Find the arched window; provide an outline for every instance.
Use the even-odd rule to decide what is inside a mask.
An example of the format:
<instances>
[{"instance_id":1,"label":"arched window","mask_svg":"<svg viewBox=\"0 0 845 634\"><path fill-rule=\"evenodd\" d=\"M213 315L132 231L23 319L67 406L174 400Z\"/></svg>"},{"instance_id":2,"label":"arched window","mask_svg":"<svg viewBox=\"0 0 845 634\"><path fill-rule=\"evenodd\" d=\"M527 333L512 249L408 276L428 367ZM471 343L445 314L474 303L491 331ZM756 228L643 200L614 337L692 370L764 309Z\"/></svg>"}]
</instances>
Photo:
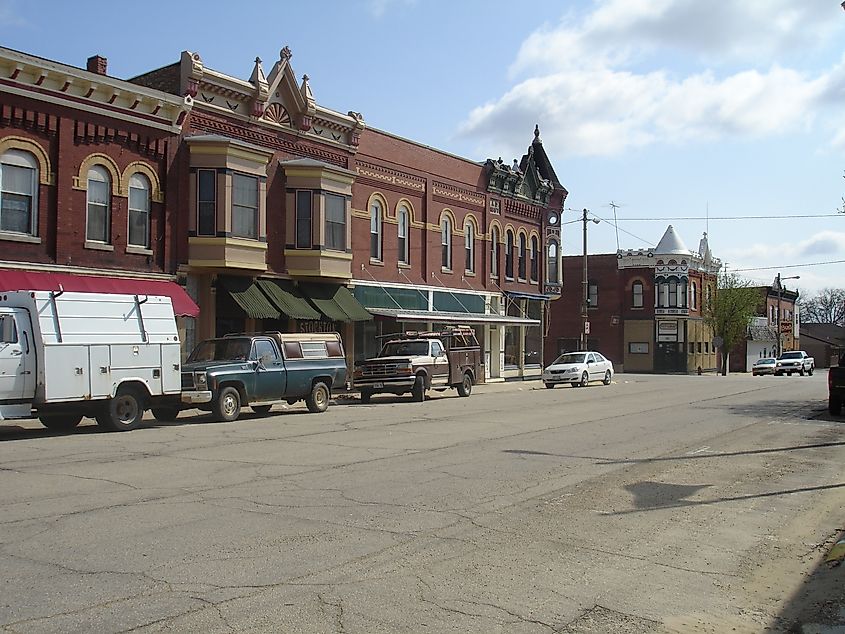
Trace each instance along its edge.
<instances>
[{"instance_id":1,"label":"arched window","mask_svg":"<svg viewBox=\"0 0 845 634\"><path fill-rule=\"evenodd\" d=\"M99 165L95 165L89 169L87 177L87 207L86 240L108 244L110 241L111 181L109 173L105 168Z\"/></svg>"},{"instance_id":2,"label":"arched window","mask_svg":"<svg viewBox=\"0 0 845 634\"><path fill-rule=\"evenodd\" d=\"M491 262L490 271L492 277L498 277L499 245L499 233L498 228L495 226L491 228Z\"/></svg>"},{"instance_id":3,"label":"arched window","mask_svg":"<svg viewBox=\"0 0 845 634\"><path fill-rule=\"evenodd\" d=\"M558 248L558 244L552 240L548 246L548 275L547 277L549 284L559 284L559 269Z\"/></svg>"},{"instance_id":4,"label":"arched window","mask_svg":"<svg viewBox=\"0 0 845 634\"><path fill-rule=\"evenodd\" d=\"M129 184L128 237L128 245L146 248L150 245L149 239L150 231L150 182L146 176L136 172L130 177Z\"/></svg>"},{"instance_id":5,"label":"arched window","mask_svg":"<svg viewBox=\"0 0 845 634\"><path fill-rule=\"evenodd\" d=\"M509 279L513 279L514 275L513 257L514 245L514 238L513 233L509 228L506 233L505 275Z\"/></svg>"},{"instance_id":6,"label":"arched window","mask_svg":"<svg viewBox=\"0 0 845 634\"><path fill-rule=\"evenodd\" d=\"M527 247L525 234L519 234L518 277L522 280L526 279L526 255Z\"/></svg>"},{"instance_id":7,"label":"arched window","mask_svg":"<svg viewBox=\"0 0 845 634\"><path fill-rule=\"evenodd\" d=\"M690 308L695 310L697 306L697 286L695 281L691 282L690 303Z\"/></svg>"},{"instance_id":8,"label":"arched window","mask_svg":"<svg viewBox=\"0 0 845 634\"><path fill-rule=\"evenodd\" d=\"M639 281L635 281L632 286L632 306L635 308L642 308L644 305L644 288L643 283Z\"/></svg>"},{"instance_id":9,"label":"arched window","mask_svg":"<svg viewBox=\"0 0 845 634\"><path fill-rule=\"evenodd\" d=\"M382 261L382 236L383 208L381 202L373 199L370 210L370 258L378 261Z\"/></svg>"},{"instance_id":10,"label":"arched window","mask_svg":"<svg viewBox=\"0 0 845 634\"><path fill-rule=\"evenodd\" d=\"M539 241L536 235L531 237L531 255L530 278L531 281L538 281L539 263Z\"/></svg>"},{"instance_id":11,"label":"arched window","mask_svg":"<svg viewBox=\"0 0 845 634\"><path fill-rule=\"evenodd\" d=\"M18 150L9 150L0 157L0 231L37 235L37 220L39 172L37 159L30 153Z\"/></svg>"},{"instance_id":12,"label":"arched window","mask_svg":"<svg viewBox=\"0 0 845 634\"><path fill-rule=\"evenodd\" d=\"M674 278L670 278L668 286L668 292L669 296L668 299L668 303L669 307L678 307L678 286L677 279L673 277Z\"/></svg>"},{"instance_id":13,"label":"arched window","mask_svg":"<svg viewBox=\"0 0 845 634\"><path fill-rule=\"evenodd\" d=\"M400 206L397 215L397 223L398 227L397 231L398 239L398 262L404 264L409 264L409 210L404 206Z\"/></svg>"},{"instance_id":14,"label":"arched window","mask_svg":"<svg viewBox=\"0 0 845 634\"><path fill-rule=\"evenodd\" d=\"M475 273L475 249L474 245L475 235L475 229L473 221L470 219L465 220L465 268L466 272Z\"/></svg>"},{"instance_id":15,"label":"arched window","mask_svg":"<svg viewBox=\"0 0 845 634\"><path fill-rule=\"evenodd\" d=\"M441 222L442 268L450 271L452 267L452 228L451 221L448 217L444 217Z\"/></svg>"},{"instance_id":16,"label":"arched window","mask_svg":"<svg viewBox=\"0 0 845 634\"><path fill-rule=\"evenodd\" d=\"M677 293L677 303L680 308L687 308L687 280L682 277L678 284Z\"/></svg>"}]
</instances>

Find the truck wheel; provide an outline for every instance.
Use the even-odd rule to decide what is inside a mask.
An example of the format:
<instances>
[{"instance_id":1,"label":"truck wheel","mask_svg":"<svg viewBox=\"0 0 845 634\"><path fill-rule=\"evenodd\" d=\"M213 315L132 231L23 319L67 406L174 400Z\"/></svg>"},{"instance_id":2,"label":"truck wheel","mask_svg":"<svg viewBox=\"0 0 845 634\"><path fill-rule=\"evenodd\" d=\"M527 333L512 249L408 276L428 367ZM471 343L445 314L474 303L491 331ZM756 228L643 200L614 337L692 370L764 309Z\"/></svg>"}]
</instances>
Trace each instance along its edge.
<instances>
[{"instance_id":1,"label":"truck wheel","mask_svg":"<svg viewBox=\"0 0 845 634\"><path fill-rule=\"evenodd\" d=\"M544 384L547 389L553 389L555 386L555 384L553 383L546 382Z\"/></svg>"},{"instance_id":2,"label":"truck wheel","mask_svg":"<svg viewBox=\"0 0 845 634\"><path fill-rule=\"evenodd\" d=\"M840 415L842 407L841 399L836 396L829 396L829 413L832 415Z\"/></svg>"},{"instance_id":3,"label":"truck wheel","mask_svg":"<svg viewBox=\"0 0 845 634\"><path fill-rule=\"evenodd\" d=\"M364 404L370 403L372 395L372 392L369 390L361 390L360 395L361 402Z\"/></svg>"},{"instance_id":4,"label":"truck wheel","mask_svg":"<svg viewBox=\"0 0 845 634\"><path fill-rule=\"evenodd\" d=\"M461 397L467 397L471 394L473 385L472 378L469 372L465 372L461 383L458 387L458 392Z\"/></svg>"},{"instance_id":5,"label":"truck wheel","mask_svg":"<svg viewBox=\"0 0 845 634\"><path fill-rule=\"evenodd\" d=\"M132 387L119 387L115 397L110 399L96 418L98 425L105 430L114 431L129 431L140 426L145 408L138 390Z\"/></svg>"},{"instance_id":6,"label":"truck wheel","mask_svg":"<svg viewBox=\"0 0 845 634\"><path fill-rule=\"evenodd\" d=\"M423 402L425 399L425 381L424 376L418 375L413 386L412 391L412 402Z\"/></svg>"},{"instance_id":7,"label":"truck wheel","mask_svg":"<svg viewBox=\"0 0 845 634\"><path fill-rule=\"evenodd\" d=\"M250 407L255 414L262 415L267 415L270 411L273 405L251 405Z\"/></svg>"},{"instance_id":8,"label":"truck wheel","mask_svg":"<svg viewBox=\"0 0 845 634\"><path fill-rule=\"evenodd\" d=\"M39 417L39 419L43 426L51 430L60 431L67 431L75 428L81 422L82 416L81 414L54 414L50 415L43 415Z\"/></svg>"},{"instance_id":9,"label":"truck wheel","mask_svg":"<svg viewBox=\"0 0 845 634\"><path fill-rule=\"evenodd\" d=\"M151 408L151 412L156 420L160 422L171 422L176 420L180 411L180 408L169 406L164 406L162 407L155 407Z\"/></svg>"},{"instance_id":10,"label":"truck wheel","mask_svg":"<svg viewBox=\"0 0 845 634\"><path fill-rule=\"evenodd\" d=\"M803 365L799 371L799 375L801 376L803 376L805 375L805 371Z\"/></svg>"},{"instance_id":11,"label":"truck wheel","mask_svg":"<svg viewBox=\"0 0 845 634\"><path fill-rule=\"evenodd\" d=\"M221 389L214 406L213 413L218 420L229 422L236 420L239 416L241 408L241 400L239 392L235 387L228 386Z\"/></svg>"},{"instance_id":12,"label":"truck wheel","mask_svg":"<svg viewBox=\"0 0 845 634\"><path fill-rule=\"evenodd\" d=\"M808 370L808 375L811 376L813 375L814 369L815 368L811 367Z\"/></svg>"},{"instance_id":13,"label":"truck wheel","mask_svg":"<svg viewBox=\"0 0 845 634\"><path fill-rule=\"evenodd\" d=\"M306 398L306 404L310 413L320 413L325 412L328 407L330 398L330 392L326 384L318 380L313 386L311 392Z\"/></svg>"}]
</instances>

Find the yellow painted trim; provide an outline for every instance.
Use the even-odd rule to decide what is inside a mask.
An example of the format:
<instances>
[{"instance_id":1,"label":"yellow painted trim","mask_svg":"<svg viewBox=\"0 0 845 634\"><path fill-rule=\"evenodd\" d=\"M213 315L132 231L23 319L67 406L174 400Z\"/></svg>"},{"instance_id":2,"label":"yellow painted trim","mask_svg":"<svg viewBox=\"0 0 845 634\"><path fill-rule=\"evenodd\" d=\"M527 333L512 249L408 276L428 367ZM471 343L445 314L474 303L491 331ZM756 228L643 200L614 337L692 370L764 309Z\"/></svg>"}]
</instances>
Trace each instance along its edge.
<instances>
[{"instance_id":1,"label":"yellow painted trim","mask_svg":"<svg viewBox=\"0 0 845 634\"><path fill-rule=\"evenodd\" d=\"M312 250L296 249L285 249L284 252L285 257L315 257L350 261L354 258L352 254L338 251L320 250L310 249Z\"/></svg>"},{"instance_id":2,"label":"yellow painted trim","mask_svg":"<svg viewBox=\"0 0 845 634\"><path fill-rule=\"evenodd\" d=\"M398 222L398 215L399 207L404 206L408 209L409 215L409 226L413 226L415 222L415 210L413 205L411 201L404 197L399 199L394 209L394 217L397 218L397 224Z\"/></svg>"},{"instance_id":3,"label":"yellow painted trim","mask_svg":"<svg viewBox=\"0 0 845 634\"><path fill-rule=\"evenodd\" d=\"M316 177L322 180L328 180L350 186L354 184L355 179L350 176L336 173L326 168L315 167L311 168L300 168L284 169L285 177Z\"/></svg>"},{"instance_id":4,"label":"yellow painted trim","mask_svg":"<svg viewBox=\"0 0 845 634\"><path fill-rule=\"evenodd\" d=\"M12 149L28 152L34 156L39 165L39 184L44 185L55 185L55 175L51 170L49 158L46 152L41 146L27 138L11 136L0 139L0 155Z\"/></svg>"},{"instance_id":5,"label":"yellow painted trim","mask_svg":"<svg viewBox=\"0 0 845 634\"><path fill-rule=\"evenodd\" d=\"M499 240L499 244L503 243L504 236L504 232L502 228L501 223L496 219L490 221L489 226L489 232L487 235L487 239L492 242L493 237L492 235L492 231L495 226L498 230Z\"/></svg>"},{"instance_id":6,"label":"yellow painted trim","mask_svg":"<svg viewBox=\"0 0 845 634\"><path fill-rule=\"evenodd\" d=\"M141 173L149 179L151 188L150 196L153 202L160 203L164 202L164 196L160 184L158 176L154 169L147 164L141 161L136 161L128 165L124 170L121 180L121 188L128 195L131 176L136 173Z\"/></svg>"},{"instance_id":7,"label":"yellow painted trim","mask_svg":"<svg viewBox=\"0 0 845 634\"><path fill-rule=\"evenodd\" d=\"M73 180L73 189L87 192L87 174L90 168L96 165L104 167L110 174L111 179L112 195L117 196L126 197L129 193L121 191L121 183L120 172L116 163L111 157L101 153L95 153L87 156L80 165L79 173Z\"/></svg>"},{"instance_id":8,"label":"yellow painted trim","mask_svg":"<svg viewBox=\"0 0 845 634\"><path fill-rule=\"evenodd\" d=\"M225 246L235 246L264 251L268 249L267 243L244 238L230 237L219 237L191 236L189 239L189 245L193 244L198 245Z\"/></svg>"},{"instance_id":9,"label":"yellow painted trim","mask_svg":"<svg viewBox=\"0 0 845 634\"><path fill-rule=\"evenodd\" d=\"M188 267L205 268L229 268L262 271L267 271L266 263L262 265L239 261L223 259L224 260L200 260L188 259Z\"/></svg>"},{"instance_id":10,"label":"yellow painted trim","mask_svg":"<svg viewBox=\"0 0 845 634\"><path fill-rule=\"evenodd\" d=\"M319 269L290 269L289 267L288 272L289 276L302 277L319 277L348 280L352 278L351 271L349 274L341 273L335 274Z\"/></svg>"},{"instance_id":11,"label":"yellow painted trim","mask_svg":"<svg viewBox=\"0 0 845 634\"><path fill-rule=\"evenodd\" d=\"M198 156L224 156L245 159L263 167L268 164L272 156L272 152L265 153L228 145L216 145L212 146L204 145L191 145L190 148L191 157Z\"/></svg>"}]
</instances>

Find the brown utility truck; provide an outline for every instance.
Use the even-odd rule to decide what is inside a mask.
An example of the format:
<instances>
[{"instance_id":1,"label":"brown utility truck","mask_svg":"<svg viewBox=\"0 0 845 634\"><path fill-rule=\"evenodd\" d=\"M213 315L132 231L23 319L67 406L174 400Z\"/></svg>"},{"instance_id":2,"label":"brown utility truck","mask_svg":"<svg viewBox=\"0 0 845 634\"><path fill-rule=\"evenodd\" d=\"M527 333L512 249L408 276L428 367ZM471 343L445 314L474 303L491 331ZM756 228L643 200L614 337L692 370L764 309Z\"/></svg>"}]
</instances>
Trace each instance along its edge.
<instances>
[{"instance_id":1,"label":"brown utility truck","mask_svg":"<svg viewBox=\"0 0 845 634\"><path fill-rule=\"evenodd\" d=\"M386 393L400 395L411 392L413 401L424 402L427 389L442 391L454 387L463 398L470 395L474 384L484 380L484 369L480 348L473 329L468 326L454 326L439 332L409 331L403 334L389 335L378 357L366 360L358 364L354 373L354 388L360 392L362 402L367 403L373 394Z\"/></svg>"}]
</instances>

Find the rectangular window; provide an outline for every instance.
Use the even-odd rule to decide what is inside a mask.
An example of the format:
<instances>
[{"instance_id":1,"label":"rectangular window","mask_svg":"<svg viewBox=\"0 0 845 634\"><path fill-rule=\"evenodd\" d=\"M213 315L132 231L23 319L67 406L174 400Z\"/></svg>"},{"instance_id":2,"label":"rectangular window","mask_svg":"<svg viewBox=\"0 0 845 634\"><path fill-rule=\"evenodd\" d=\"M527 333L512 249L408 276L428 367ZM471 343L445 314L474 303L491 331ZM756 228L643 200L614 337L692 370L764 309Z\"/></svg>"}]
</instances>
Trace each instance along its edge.
<instances>
[{"instance_id":1,"label":"rectangular window","mask_svg":"<svg viewBox=\"0 0 845 634\"><path fill-rule=\"evenodd\" d=\"M129 192L129 220L129 229L128 244L131 245L145 248L149 246L150 195L147 189L130 185Z\"/></svg>"},{"instance_id":2,"label":"rectangular window","mask_svg":"<svg viewBox=\"0 0 845 634\"><path fill-rule=\"evenodd\" d=\"M709 351L710 345L708 341L705 341L704 344L704 350L705 354L709 354L710 350Z\"/></svg>"},{"instance_id":3,"label":"rectangular window","mask_svg":"<svg viewBox=\"0 0 845 634\"><path fill-rule=\"evenodd\" d=\"M303 358L325 358L328 356L327 347L325 342L300 342Z\"/></svg>"},{"instance_id":4,"label":"rectangular window","mask_svg":"<svg viewBox=\"0 0 845 634\"><path fill-rule=\"evenodd\" d=\"M109 220L108 215L110 195L110 187L108 182L104 182L90 179L88 181L88 212L87 231L86 235L88 240L106 243L109 241Z\"/></svg>"},{"instance_id":5,"label":"rectangular window","mask_svg":"<svg viewBox=\"0 0 845 634\"><path fill-rule=\"evenodd\" d=\"M539 265L539 253L535 242L531 252L530 273L530 281L537 281L538 277Z\"/></svg>"},{"instance_id":6,"label":"rectangular window","mask_svg":"<svg viewBox=\"0 0 845 634\"><path fill-rule=\"evenodd\" d=\"M588 287L588 298L589 302L588 306L591 308L594 308L598 306L598 286L596 282L589 282Z\"/></svg>"},{"instance_id":7,"label":"rectangular window","mask_svg":"<svg viewBox=\"0 0 845 634\"><path fill-rule=\"evenodd\" d=\"M325 228L326 238L326 248L338 251L346 251L346 200L343 196L327 193L325 196L325 202L326 224Z\"/></svg>"},{"instance_id":8,"label":"rectangular window","mask_svg":"<svg viewBox=\"0 0 845 634\"><path fill-rule=\"evenodd\" d=\"M628 346L628 350L630 354L649 354L649 342L629 342Z\"/></svg>"},{"instance_id":9,"label":"rectangular window","mask_svg":"<svg viewBox=\"0 0 845 634\"><path fill-rule=\"evenodd\" d=\"M237 173L232 176L232 235L238 237L258 239L258 178Z\"/></svg>"},{"instance_id":10,"label":"rectangular window","mask_svg":"<svg viewBox=\"0 0 845 634\"><path fill-rule=\"evenodd\" d=\"M697 351L699 354L702 353L702 342L698 341L700 342L697 342Z\"/></svg>"},{"instance_id":11,"label":"rectangular window","mask_svg":"<svg viewBox=\"0 0 845 634\"><path fill-rule=\"evenodd\" d=\"M694 344L694 342L689 342L688 345L688 350L689 354L694 354L695 349Z\"/></svg>"},{"instance_id":12,"label":"rectangular window","mask_svg":"<svg viewBox=\"0 0 845 634\"><path fill-rule=\"evenodd\" d=\"M206 236L214 236L216 232L216 171L207 169L197 170L197 235Z\"/></svg>"},{"instance_id":13,"label":"rectangular window","mask_svg":"<svg viewBox=\"0 0 845 634\"><path fill-rule=\"evenodd\" d=\"M638 308L642 308L644 304L643 291L644 289L642 283L635 283L633 286L633 307Z\"/></svg>"},{"instance_id":14,"label":"rectangular window","mask_svg":"<svg viewBox=\"0 0 845 634\"><path fill-rule=\"evenodd\" d=\"M2 168L2 183L0 187L0 230L21 233L34 233L33 228L34 191L35 187L35 170L24 167L10 165L3 163Z\"/></svg>"},{"instance_id":15,"label":"rectangular window","mask_svg":"<svg viewBox=\"0 0 845 634\"><path fill-rule=\"evenodd\" d=\"M312 245L312 191L296 191L296 239L295 244L296 248L310 249Z\"/></svg>"},{"instance_id":16,"label":"rectangular window","mask_svg":"<svg viewBox=\"0 0 845 634\"><path fill-rule=\"evenodd\" d=\"M405 211L400 211L398 218L398 262L405 264L409 264L408 234L408 213Z\"/></svg>"}]
</instances>

